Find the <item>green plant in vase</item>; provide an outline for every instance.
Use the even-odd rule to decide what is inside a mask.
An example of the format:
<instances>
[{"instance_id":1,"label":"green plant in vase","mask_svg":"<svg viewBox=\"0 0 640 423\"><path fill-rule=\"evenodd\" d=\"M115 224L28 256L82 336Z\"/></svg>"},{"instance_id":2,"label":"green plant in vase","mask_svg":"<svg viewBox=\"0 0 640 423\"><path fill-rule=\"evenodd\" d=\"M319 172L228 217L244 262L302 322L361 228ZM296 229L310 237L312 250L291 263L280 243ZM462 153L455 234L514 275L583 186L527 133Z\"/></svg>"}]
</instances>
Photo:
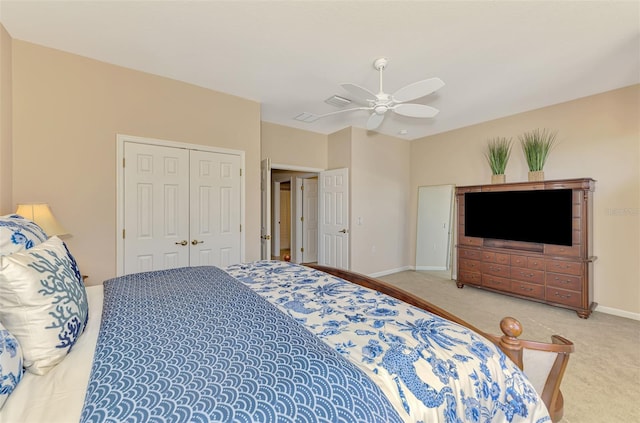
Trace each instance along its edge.
<instances>
[{"instance_id":1,"label":"green plant in vase","mask_svg":"<svg viewBox=\"0 0 640 423\"><path fill-rule=\"evenodd\" d=\"M553 132L547 129L535 129L524 133L519 137L529 170L529 181L539 181L544 180L544 176L543 169L550 151L556 141L557 131Z\"/></svg>"},{"instance_id":2,"label":"green plant in vase","mask_svg":"<svg viewBox=\"0 0 640 423\"><path fill-rule=\"evenodd\" d=\"M492 172L492 183L505 183L505 171L511 152L512 139L503 137L496 137L488 141L487 150L485 154L486 157Z\"/></svg>"}]
</instances>

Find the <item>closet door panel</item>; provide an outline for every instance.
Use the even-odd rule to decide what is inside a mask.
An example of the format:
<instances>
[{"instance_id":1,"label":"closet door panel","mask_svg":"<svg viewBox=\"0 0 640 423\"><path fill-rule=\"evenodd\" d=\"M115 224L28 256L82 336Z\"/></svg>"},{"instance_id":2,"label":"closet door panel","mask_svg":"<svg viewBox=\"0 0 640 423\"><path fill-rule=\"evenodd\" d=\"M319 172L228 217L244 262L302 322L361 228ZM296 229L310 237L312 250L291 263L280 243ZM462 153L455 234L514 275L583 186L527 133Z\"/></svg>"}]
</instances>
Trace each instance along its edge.
<instances>
[{"instance_id":1,"label":"closet door panel","mask_svg":"<svg viewBox=\"0 0 640 423\"><path fill-rule=\"evenodd\" d=\"M241 200L240 196L241 184L240 167L241 161L239 156L227 154L192 150L190 154L191 230L191 244L190 265L214 265L222 267L240 262L241 253L240 248L240 234Z\"/></svg>"},{"instance_id":2,"label":"closet door panel","mask_svg":"<svg viewBox=\"0 0 640 423\"><path fill-rule=\"evenodd\" d=\"M189 159L188 152L182 149L134 143L125 143L124 154L124 194L125 198L124 217L124 273L130 273L171 268L189 265L189 249L184 242L189 236L188 208L189 198Z\"/></svg>"}]
</instances>

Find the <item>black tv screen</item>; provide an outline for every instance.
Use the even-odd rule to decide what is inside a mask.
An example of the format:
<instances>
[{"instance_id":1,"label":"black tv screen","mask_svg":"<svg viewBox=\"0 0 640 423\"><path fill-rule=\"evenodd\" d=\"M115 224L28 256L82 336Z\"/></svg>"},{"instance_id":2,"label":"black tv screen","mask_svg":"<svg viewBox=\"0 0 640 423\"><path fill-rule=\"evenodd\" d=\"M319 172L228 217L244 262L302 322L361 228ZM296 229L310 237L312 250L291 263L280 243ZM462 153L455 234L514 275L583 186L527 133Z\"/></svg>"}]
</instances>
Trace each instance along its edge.
<instances>
[{"instance_id":1,"label":"black tv screen","mask_svg":"<svg viewBox=\"0 0 640 423\"><path fill-rule=\"evenodd\" d=\"M572 189L566 189L550 190L483 192L473 192L465 193L464 212L465 236L485 238L572 246Z\"/></svg>"}]
</instances>

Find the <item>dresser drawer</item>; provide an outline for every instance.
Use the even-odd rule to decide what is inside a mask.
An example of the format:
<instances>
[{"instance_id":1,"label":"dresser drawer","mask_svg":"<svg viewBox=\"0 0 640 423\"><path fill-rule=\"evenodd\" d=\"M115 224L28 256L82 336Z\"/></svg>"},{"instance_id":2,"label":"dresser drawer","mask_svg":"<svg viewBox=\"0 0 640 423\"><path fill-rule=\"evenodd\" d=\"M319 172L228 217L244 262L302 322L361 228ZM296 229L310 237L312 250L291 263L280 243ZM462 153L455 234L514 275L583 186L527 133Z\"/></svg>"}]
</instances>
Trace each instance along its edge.
<instances>
[{"instance_id":1,"label":"dresser drawer","mask_svg":"<svg viewBox=\"0 0 640 423\"><path fill-rule=\"evenodd\" d=\"M517 294L539 299L544 299L545 292L544 285L515 281L511 280L511 292Z\"/></svg>"},{"instance_id":2,"label":"dresser drawer","mask_svg":"<svg viewBox=\"0 0 640 423\"><path fill-rule=\"evenodd\" d=\"M476 246L482 246L483 244L483 238L460 236L459 238L459 242L461 245Z\"/></svg>"},{"instance_id":3,"label":"dresser drawer","mask_svg":"<svg viewBox=\"0 0 640 423\"><path fill-rule=\"evenodd\" d=\"M582 275L582 263L580 262L565 261L559 260L545 260L545 268L547 272L560 273L564 274L568 274L580 276Z\"/></svg>"},{"instance_id":4,"label":"dresser drawer","mask_svg":"<svg viewBox=\"0 0 640 423\"><path fill-rule=\"evenodd\" d=\"M481 250L473 249L459 248L459 256L462 260L463 259L481 260Z\"/></svg>"},{"instance_id":5,"label":"dresser drawer","mask_svg":"<svg viewBox=\"0 0 640 423\"><path fill-rule=\"evenodd\" d=\"M510 265L510 257L508 254L498 253L490 251L482 251L482 260L486 262L499 263L497 264Z\"/></svg>"},{"instance_id":6,"label":"dresser drawer","mask_svg":"<svg viewBox=\"0 0 640 423\"><path fill-rule=\"evenodd\" d=\"M503 291L510 291L511 280L496 276L486 274L482 274L482 286L490 288L497 289Z\"/></svg>"},{"instance_id":7,"label":"dresser drawer","mask_svg":"<svg viewBox=\"0 0 640 423\"><path fill-rule=\"evenodd\" d=\"M528 257L526 256L515 255L511 255L510 258L510 262L511 266L521 267L525 268L527 267Z\"/></svg>"},{"instance_id":8,"label":"dresser drawer","mask_svg":"<svg viewBox=\"0 0 640 423\"><path fill-rule=\"evenodd\" d=\"M537 270L524 268L512 267L511 269L510 276L512 279L516 279L520 281L530 282L528 283L543 284L544 282L544 271Z\"/></svg>"},{"instance_id":9,"label":"dresser drawer","mask_svg":"<svg viewBox=\"0 0 640 423\"><path fill-rule=\"evenodd\" d=\"M469 271L480 272L481 266L481 262L476 260L473 260L461 258L459 260L459 269Z\"/></svg>"},{"instance_id":10,"label":"dresser drawer","mask_svg":"<svg viewBox=\"0 0 640 423\"><path fill-rule=\"evenodd\" d=\"M551 287L546 287L546 301L562 304L573 307L582 307L582 293L574 291L567 290Z\"/></svg>"},{"instance_id":11,"label":"dresser drawer","mask_svg":"<svg viewBox=\"0 0 640 423\"><path fill-rule=\"evenodd\" d=\"M481 274L477 272L464 271L460 271L458 275L458 281L466 284L481 285Z\"/></svg>"},{"instance_id":12,"label":"dresser drawer","mask_svg":"<svg viewBox=\"0 0 640 423\"><path fill-rule=\"evenodd\" d=\"M555 245L545 244L544 247L544 255L557 256L580 257L580 245L568 246Z\"/></svg>"},{"instance_id":13,"label":"dresser drawer","mask_svg":"<svg viewBox=\"0 0 640 423\"><path fill-rule=\"evenodd\" d=\"M505 265L502 265L494 263L490 263L482 262L481 269L482 273L509 278L509 266Z\"/></svg>"},{"instance_id":14,"label":"dresser drawer","mask_svg":"<svg viewBox=\"0 0 640 423\"><path fill-rule=\"evenodd\" d=\"M547 272L545 281L548 287L553 287L566 289L576 291L582 291L582 278L578 276L568 275L564 274L548 273Z\"/></svg>"},{"instance_id":15,"label":"dresser drawer","mask_svg":"<svg viewBox=\"0 0 640 423\"><path fill-rule=\"evenodd\" d=\"M540 270L545 270L545 261L543 258L539 257L528 257L527 262L527 268L531 269Z\"/></svg>"}]
</instances>

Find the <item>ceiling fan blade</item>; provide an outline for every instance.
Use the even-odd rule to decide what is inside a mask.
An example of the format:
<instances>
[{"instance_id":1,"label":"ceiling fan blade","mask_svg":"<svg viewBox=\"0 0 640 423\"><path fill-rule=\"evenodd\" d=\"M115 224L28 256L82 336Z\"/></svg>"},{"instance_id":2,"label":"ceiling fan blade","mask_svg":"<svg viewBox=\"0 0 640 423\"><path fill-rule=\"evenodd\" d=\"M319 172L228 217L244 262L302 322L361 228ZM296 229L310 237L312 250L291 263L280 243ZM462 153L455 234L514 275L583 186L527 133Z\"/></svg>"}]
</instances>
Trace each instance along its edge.
<instances>
[{"instance_id":1,"label":"ceiling fan blade","mask_svg":"<svg viewBox=\"0 0 640 423\"><path fill-rule=\"evenodd\" d=\"M367 130L374 130L379 127L382 122L384 118L384 114L379 114L375 112L373 113L372 113L367 122L366 127Z\"/></svg>"},{"instance_id":2,"label":"ceiling fan blade","mask_svg":"<svg viewBox=\"0 0 640 423\"><path fill-rule=\"evenodd\" d=\"M436 116L439 112L439 110L435 108L426 105L418 104L397 104L391 109L396 113L404 116L420 118L428 118Z\"/></svg>"},{"instance_id":3,"label":"ceiling fan blade","mask_svg":"<svg viewBox=\"0 0 640 423\"><path fill-rule=\"evenodd\" d=\"M420 98L430 94L434 92L445 85L441 79L437 78L431 78L410 84L396 91L392 96L395 102L402 103Z\"/></svg>"},{"instance_id":4,"label":"ceiling fan blade","mask_svg":"<svg viewBox=\"0 0 640 423\"><path fill-rule=\"evenodd\" d=\"M362 103L367 104L376 100L376 95L367 89L352 83L342 83L341 86L353 96L355 101Z\"/></svg>"}]
</instances>

